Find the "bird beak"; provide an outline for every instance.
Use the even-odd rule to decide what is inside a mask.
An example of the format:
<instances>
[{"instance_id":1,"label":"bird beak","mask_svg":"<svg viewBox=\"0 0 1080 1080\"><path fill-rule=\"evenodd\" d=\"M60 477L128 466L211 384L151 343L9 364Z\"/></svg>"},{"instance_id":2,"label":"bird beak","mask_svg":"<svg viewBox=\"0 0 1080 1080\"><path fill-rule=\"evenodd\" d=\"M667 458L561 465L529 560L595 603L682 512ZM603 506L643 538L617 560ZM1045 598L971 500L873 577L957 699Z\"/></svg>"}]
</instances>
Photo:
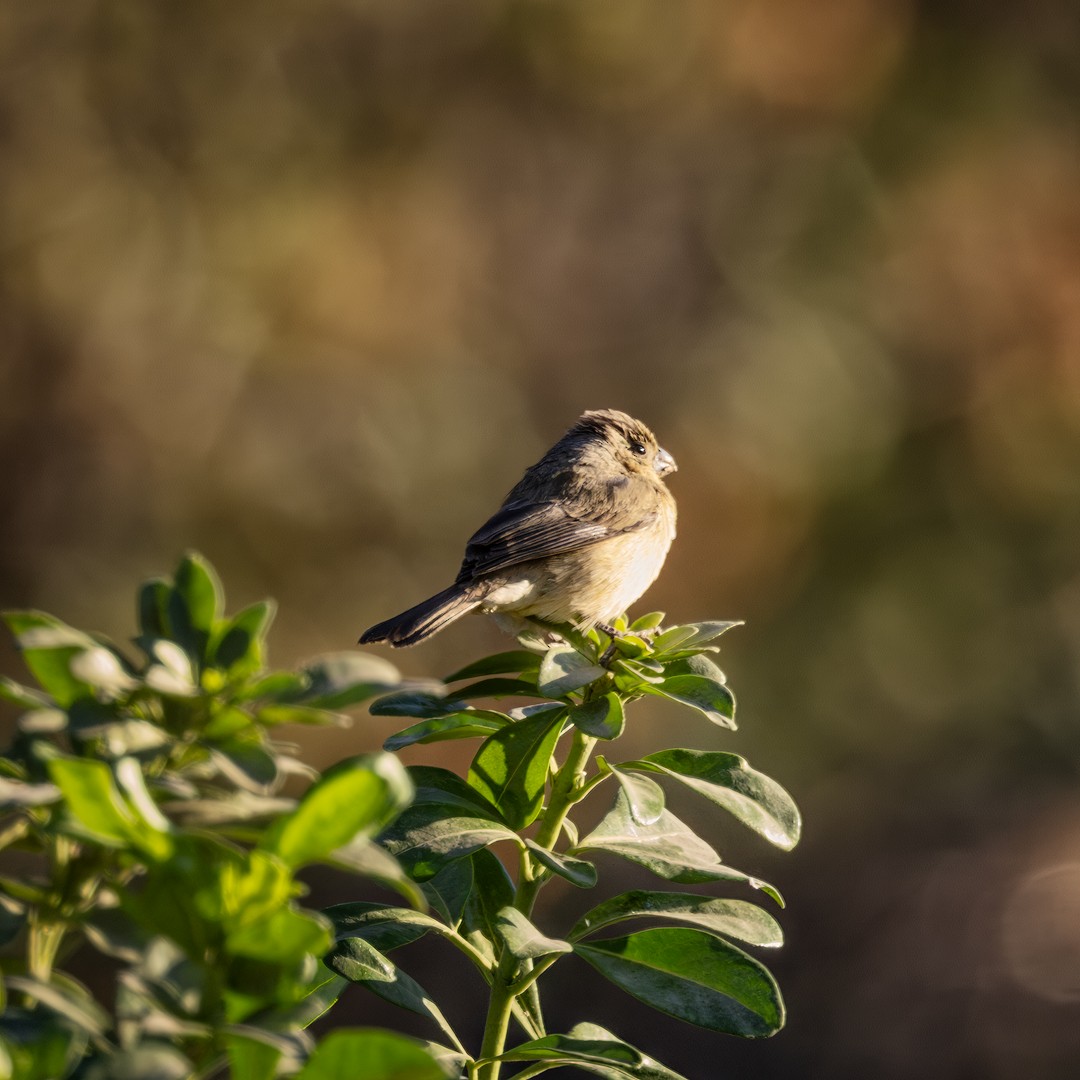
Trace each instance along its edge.
<instances>
[{"instance_id":1,"label":"bird beak","mask_svg":"<svg viewBox=\"0 0 1080 1080\"><path fill-rule=\"evenodd\" d=\"M677 471L677 466L675 460L670 453L661 448L658 451L654 459L654 466L657 472L660 476L664 476L670 473Z\"/></svg>"}]
</instances>

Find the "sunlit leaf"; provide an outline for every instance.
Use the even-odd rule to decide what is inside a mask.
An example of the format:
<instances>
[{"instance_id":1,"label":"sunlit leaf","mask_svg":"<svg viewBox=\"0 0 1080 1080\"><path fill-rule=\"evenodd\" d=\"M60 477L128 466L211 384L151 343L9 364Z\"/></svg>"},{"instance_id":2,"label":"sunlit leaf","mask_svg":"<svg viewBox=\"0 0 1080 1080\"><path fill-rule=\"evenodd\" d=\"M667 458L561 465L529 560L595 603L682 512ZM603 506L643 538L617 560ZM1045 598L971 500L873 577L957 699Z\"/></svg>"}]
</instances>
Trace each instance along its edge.
<instances>
[{"instance_id":1,"label":"sunlit leaf","mask_svg":"<svg viewBox=\"0 0 1080 1080\"><path fill-rule=\"evenodd\" d=\"M53 616L37 611L7 611L2 616L15 638L27 667L45 691L62 707L66 708L81 697L93 696L92 685L72 673L70 666L72 660L88 649L98 648L99 644L91 637L69 626Z\"/></svg>"},{"instance_id":2,"label":"sunlit leaf","mask_svg":"<svg viewBox=\"0 0 1080 1080\"><path fill-rule=\"evenodd\" d=\"M630 813L635 821L642 825L651 825L659 820L665 808L665 798L663 790L658 784L646 778L614 767L612 771L626 798Z\"/></svg>"},{"instance_id":3,"label":"sunlit leaf","mask_svg":"<svg viewBox=\"0 0 1080 1080\"><path fill-rule=\"evenodd\" d=\"M444 679L447 683L484 676L536 671L540 664L540 657L533 652L526 650L513 650L487 656L456 671Z\"/></svg>"},{"instance_id":4,"label":"sunlit leaf","mask_svg":"<svg viewBox=\"0 0 1080 1080\"><path fill-rule=\"evenodd\" d=\"M229 619L217 641L212 658L214 665L223 669L234 677L254 673L260 669L265 659L265 638L276 613L276 604L271 600L264 600L248 606Z\"/></svg>"},{"instance_id":5,"label":"sunlit leaf","mask_svg":"<svg viewBox=\"0 0 1080 1080\"><path fill-rule=\"evenodd\" d=\"M797 843L801 830L801 818L797 806L784 788L769 777L751 768L743 758L731 753L682 749L672 749L651 754L638 761L624 763L622 768L645 770L671 777L735 815L738 819L781 848L790 849Z\"/></svg>"},{"instance_id":6,"label":"sunlit leaf","mask_svg":"<svg viewBox=\"0 0 1080 1080\"><path fill-rule=\"evenodd\" d=\"M561 732L562 716L545 712L532 718L502 727L486 739L475 756L468 773L468 783L498 809L506 823L516 829L524 828L536 818L540 811L551 763L551 757Z\"/></svg>"},{"instance_id":7,"label":"sunlit leaf","mask_svg":"<svg viewBox=\"0 0 1080 1080\"><path fill-rule=\"evenodd\" d=\"M580 841L574 854L588 850L607 851L642 866L668 880L688 884L722 880L745 883L766 892L781 904L780 893L766 883L722 864L715 850L666 808L655 823L645 826L634 819L625 793L620 790L613 807L593 832Z\"/></svg>"},{"instance_id":8,"label":"sunlit leaf","mask_svg":"<svg viewBox=\"0 0 1080 1080\"><path fill-rule=\"evenodd\" d=\"M299 911L292 907L280 907L262 919L241 926L228 934L225 944L228 953L278 964L297 962L307 954L322 955L332 944L332 929L328 920L317 913Z\"/></svg>"},{"instance_id":9,"label":"sunlit leaf","mask_svg":"<svg viewBox=\"0 0 1080 1080\"><path fill-rule=\"evenodd\" d=\"M597 883L597 872L595 866L590 862L541 847L526 837L525 844L529 851L541 864L554 873L580 888L591 888Z\"/></svg>"},{"instance_id":10,"label":"sunlit leaf","mask_svg":"<svg viewBox=\"0 0 1080 1080\"><path fill-rule=\"evenodd\" d=\"M685 1080L680 1075L668 1069L647 1055L619 1039L598 1025L584 1023L576 1026L566 1035L551 1035L522 1044L501 1056L498 1060L509 1062L549 1062L553 1065L569 1066L611 1080Z\"/></svg>"},{"instance_id":11,"label":"sunlit leaf","mask_svg":"<svg viewBox=\"0 0 1080 1080\"><path fill-rule=\"evenodd\" d=\"M735 698L724 684L707 677L693 674L668 676L659 684L652 685L646 684L642 688L650 693L678 701L703 713L716 725L734 730Z\"/></svg>"},{"instance_id":12,"label":"sunlit leaf","mask_svg":"<svg viewBox=\"0 0 1080 1080\"><path fill-rule=\"evenodd\" d=\"M432 930L442 932L446 928L431 916L412 909L359 901L354 901L334 905L323 910L323 914L331 921L337 942L349 937L362 937L384 954L417 940Z\"/></svg>"},{"instance_id":13,"label":"sunlit leaf","mask_svg":"<svg viewBox=\"0 0 1080 1080\"><path fill-rule=\"evenodd\" d=\"M459 1046L458 1038L426 990L372 945L360 937L351 937L338 942L326 959L327 966L352 982L361 984L383 999L433 1021Z\"/></svg>"},{"instance_id":14,"label":"sunlit leaf","mask_svg":"<svg viewBox=\"0 0 1080 1080\"><path fill-rule=\"evenodd\" d=\"M553 954L570 952L574 949L568 942L548 937L539 931L535 925L519 910L511 906L506 906L499 911L496 917L495 928L511 953L519 959L534 959Z\"/></svg>"},{"instance_id":15,"label":"sunlit leaf","mask_svg":"<svg viewBox=\"0 0 1080 1080\"><path fill-rule=\"evenodd\" d=\"M45 805L57 801L61 796L60 788L50 783L28 783L0 777L0 810L19 806L23 807Z\"/></svg>"},{"instance_id":16,"label":"sunlit leaf","mask_svg":"<svg viewBox=\"0 0 1080 1080\"><path fill-rule=\"evenodd\" d=\"M301 698L304 704L331 710L341 709L369 699L401 684L401 675L394 665L380 657L357 652L339 652L320 657L303 667L302 674L308 679L308 685Z\"/></svg>"},{"instance_id":17,"label":"sunlit leaf","mask_svg":"<svg viewBox=\"0 0 1080 1080\"><path fill-rule=\"evenodd\" d=\"M759 946L779 946L782 942L782 933L774 918L762 909L746 901L731 899L720 899L698 894L633 890L606 900L581 917L566 936L573 941L619 921L646 918L689 923Z\"/></svg>"},{"instance_id":18,"label":"sunlit leaf","mask_svg":"<svg viewBox=\"0 0 1080 1080\"><path fill-rule=\"evenodd\" d=\"M572 706L568 712L568 717L574 726L586 734L602 740L613 740L623 733L625 725L625 719L622 701L617 693L611 692L605 695L583 704Z\"/></svg>"},{"instance_id":19,"label":"sunlit leaf","mask_svg":"<svg viewBox=\"0 0 1080 1080\"><path fill-rule=\"evenodd\" d=\"M536 688L541 696L559 698L607 675L606 669L592 662L568 644L551 647L543 658L539 668Z\"/></svg>"},{"instance_id":20,"label":"sunlit leaf","mask_svg":"<svg viewBox=\"0 0 1080 1080\"><path fill-rule=\"evenodd\" d=\"M383 746L386 751L395 751L410 745L474 737L486 737L513 721L507 715L492 711L470 709L445 716L425 720L400 731L386 739Z\"/></svg>"},{"instance_id":21,"label":"sunlit leaf","mask_svg":"<svg viewBox=\"0 0 1080 1080\"><path fill-rule=\"evenodd\" d=\"M392 693L379 698L369 706L369 712L375 716L384 716L429 718L442 717L468 708L464 701L429 691L410 691Z\"/></svg>"},{"instance_id":22,"label":"sunlit leaf","mask_svg":"<svg viewBox=\"0 0 1080 1080\"><path fill-rule=\"evenodd\" d=\"M277 821L262 839L261 846L279 856L289 866L299 866L322 859L356 838L358 834L372 836L400 809L407 804L411 795L411 785L404 769L396 759L386 753L349 758L327 773L307 791L293 812Z\"/></svg>"},{"instance_id":23,"label":"sunlit leaf","mask_svg":"<svg viewBox=\"0 0 1080 1080\"><path fill-rule=\"evenodd\" d=\"M27 995L92 1036L100 1038L106 1035L110 1025L108 1014L91 996L89 992L69 976L64 977L67 985L46 983L28 976L7 975L4 980L8 989Z\"/></svg>"},{"instance_id":24,"label":"sunlit leaf","mask_svg":"<svg viewBox=\"0 0 1080 1080\"><path fill-rule=\"evenodd\" d=\"M422 1047L400 1035L376 1029L340 1029L330 1033L319 1043L308 1062L295 1076L295 1080L400 1080L445 1080L447 1075Z\"/></svg>"},{"instance_id":25,"label":"sunlit leaf","mask_svg":"<svg viewBox=\"0 0 1080 1080\"><path fill-rule=\"evenodd\" d=\"M784 1006L775 980L763 965L723 939L698 929L676 927L647 929L622 937L577 944L574 951L619 987L658 1010L710 1030L748 1037L773 1035L784 1023Z\"/></svg>"},{"instance_id":26,"label":"sunlit leaf","mask_svg":"<svg viewBox=\"0 0 1080 1080\"><path fill-rule=\"evenodd\" d=\"M50 778L59 787L79 829L99 842L111 846L135 845L153 858L166 858L172 853L172 843L168 833L136 812L119 792L110 768L102 761L57 757L47 762Z\"/></svg>"}]
</instances>

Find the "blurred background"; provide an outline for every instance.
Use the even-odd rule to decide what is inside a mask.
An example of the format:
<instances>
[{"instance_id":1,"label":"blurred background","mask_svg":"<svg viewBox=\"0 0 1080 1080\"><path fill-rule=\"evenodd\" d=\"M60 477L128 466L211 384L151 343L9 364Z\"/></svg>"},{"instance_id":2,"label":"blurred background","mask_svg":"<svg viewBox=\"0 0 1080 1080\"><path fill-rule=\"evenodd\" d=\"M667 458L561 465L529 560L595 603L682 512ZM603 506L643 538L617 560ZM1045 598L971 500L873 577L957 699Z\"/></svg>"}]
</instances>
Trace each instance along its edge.
<instances>
[{"instance_id":1,"label":"blurred background","mask_svg":"<svg viewBox=\"0 0 1080 1080\"><path fill-rule=\"evenodd\" d=\"M741 704L735 736L657 705L633 715L626 757L677 744L735 750L791 789L807 818L803 844L786 856L696 803L671 800L735 866L771 879L787 894L786 948L768 957L789 1001L789 1027L763 1044L718 1038L638 1008L573 959L549 1001L553 1030L587 1017L605 1023L689 1077L995 1078L1076 1076L1080 1053L1080 9L1073 0L666 0L310 0L5 2L0 7L0 599L127 639L135 584L197 547L222 571L232 609L269 594L281 602L271 659L284 667L318 652L350 648L361 630L450 582L467 538L521 474L585 408L620 407L645 419L678 461L679 536L660 579L636 610L665 609L671 619L746 618L720 656ZM439 675L509 641L473 617L396 661L405 673ZM475 1035L469 974L402 953L402 963ZM307 736L316 763L378 746L394 725L360 716L350 731ZM539 914L551 934L594 900L566 886ZM469 746L418 747L410 759L462 766ZM354 1022L400 1021L357 990ZM650 883L609 862L601 870L608 889ZM343 880L325 885L327 901L356 895ZM0 668L17 674L19 660L5 643Z\"/></svg>"}]
</instances>

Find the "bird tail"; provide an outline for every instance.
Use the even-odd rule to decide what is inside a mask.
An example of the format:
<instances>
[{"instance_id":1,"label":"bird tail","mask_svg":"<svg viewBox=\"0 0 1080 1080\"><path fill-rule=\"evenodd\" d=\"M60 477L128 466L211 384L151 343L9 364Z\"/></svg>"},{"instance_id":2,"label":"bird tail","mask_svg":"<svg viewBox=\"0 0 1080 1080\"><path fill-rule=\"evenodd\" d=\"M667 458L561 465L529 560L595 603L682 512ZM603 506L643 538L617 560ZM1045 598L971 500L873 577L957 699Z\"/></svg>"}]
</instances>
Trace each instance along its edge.
<instances>
[{"instance_id":1,"label":"bird tail","mask_svg":"<svg viewBox=\"0 0 1080 1080\"><path fill-rule=\"evenodd\" d=\"M480 604L480 599L474 596L468 585L455 584L426 600L399 614L366 630L359 639L360 644L386 641L393 647L411 646L427 638Z\"/></svg>"}]
</instances>

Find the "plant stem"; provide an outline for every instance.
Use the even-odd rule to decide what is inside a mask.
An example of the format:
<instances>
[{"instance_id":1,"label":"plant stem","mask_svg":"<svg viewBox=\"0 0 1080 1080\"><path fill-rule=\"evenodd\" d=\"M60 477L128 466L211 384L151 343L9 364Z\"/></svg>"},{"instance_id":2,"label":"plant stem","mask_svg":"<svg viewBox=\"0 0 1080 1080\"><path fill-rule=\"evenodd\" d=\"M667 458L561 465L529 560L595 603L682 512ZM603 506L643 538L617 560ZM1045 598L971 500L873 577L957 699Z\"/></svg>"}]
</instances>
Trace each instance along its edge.
<instances>
[{"instance_id":1,"label":"plant stem","mask_svg":"<svg viewBox=\"0 0 1080 1080\"><path fill-rule=\"evenodd\" d=\"M597 740L575 729L571 746L566 759L554 778L549 803L542 817L534 841L541 846L550 850L557 840L570 809L583 795L585 768ZM490 1059L496 1058L503 1052L514 1000L532 981L514 984L519 962L504 946L494 978L480 1057L485 1060L477 1071L477 1080L498 1080L502 1063ZM530 916L538 893L545 880L535 870L530 876L522 875L515 892L514 907L525 915Z\"/></svg>"},{"instance_id":2,"label":"plant stem","mask_svg":"<svg viewBox=\"0 0 1080 1080\"><path fill-rule=\"evenodd\" d=\"M55 960L66 931L64 923L48 917L42 917L40 912L32 911L28 921L27 968L31 977L43 983L50 983Z\"/></svg>"}]
</instances>

